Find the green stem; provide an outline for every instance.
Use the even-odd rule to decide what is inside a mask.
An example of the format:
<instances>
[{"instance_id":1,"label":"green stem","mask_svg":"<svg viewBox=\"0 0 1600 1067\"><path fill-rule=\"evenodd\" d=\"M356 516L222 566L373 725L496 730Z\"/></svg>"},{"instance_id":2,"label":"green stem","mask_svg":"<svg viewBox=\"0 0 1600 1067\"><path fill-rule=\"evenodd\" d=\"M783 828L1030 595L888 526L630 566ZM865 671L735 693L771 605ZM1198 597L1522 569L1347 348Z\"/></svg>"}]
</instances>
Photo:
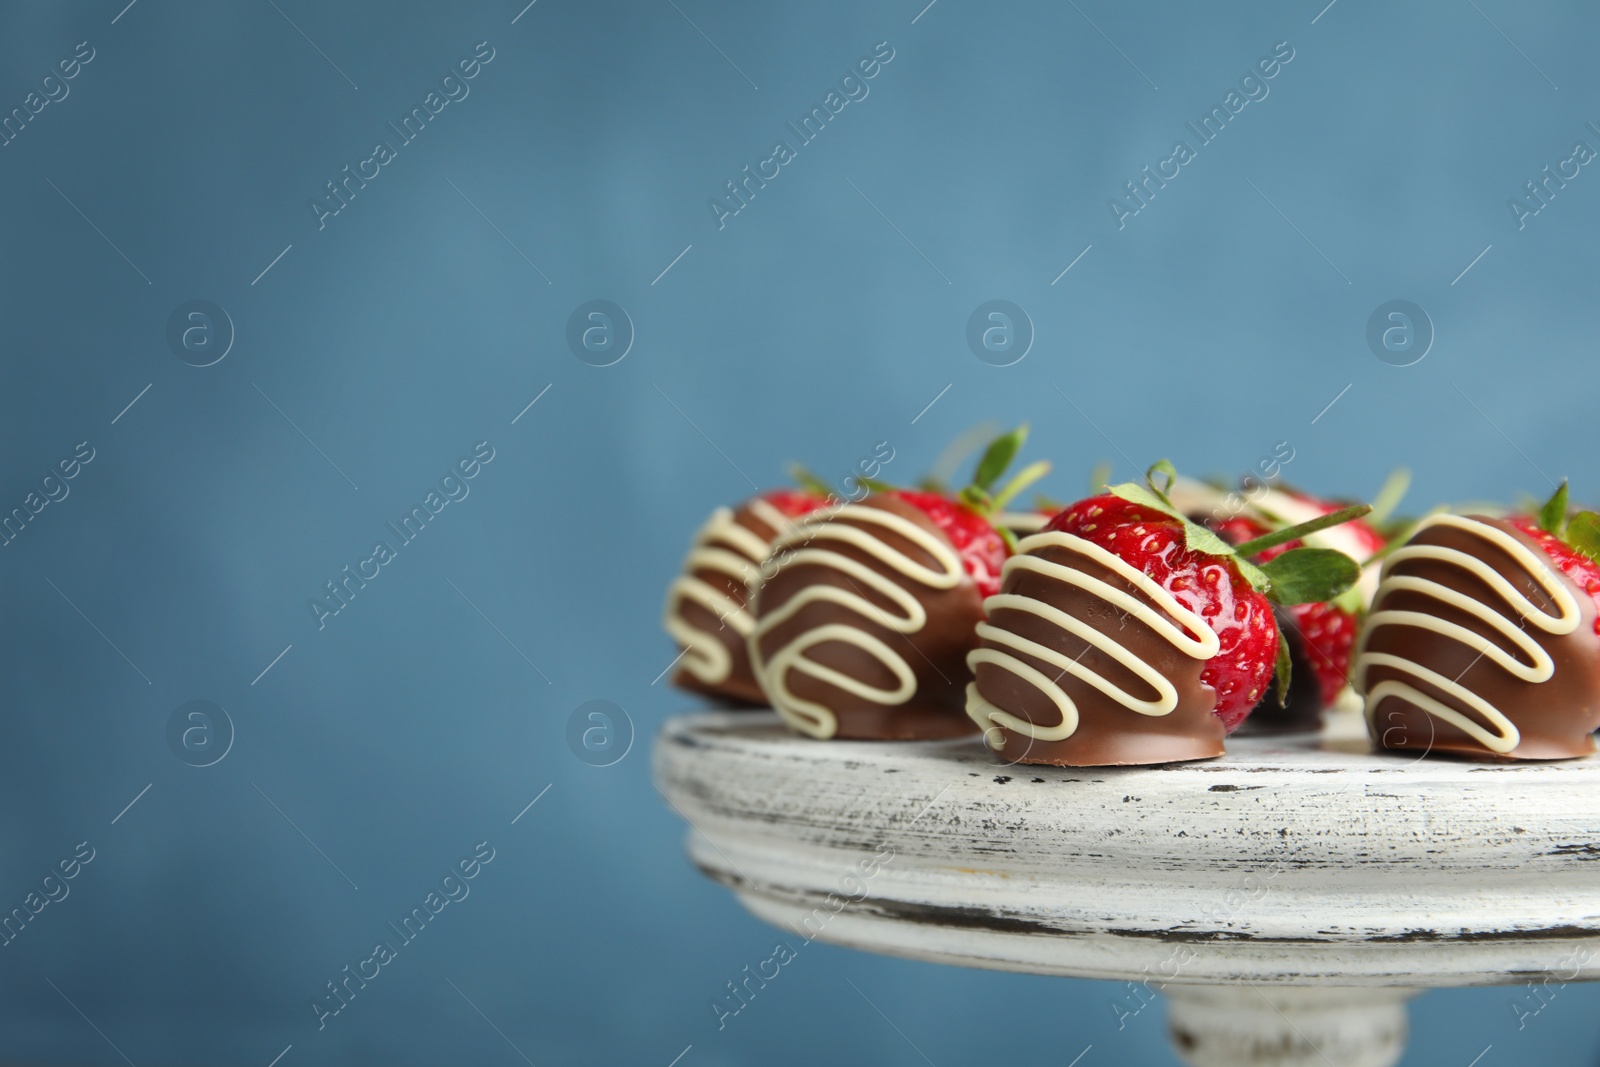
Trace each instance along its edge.
<instances>
[{"instance_id":1,"label":"green stem","mask_svg":"<svg viewBox=\"0 0 1600 1067\"><path fill-rule=\"evenodd\" d=\"M1373 510L1370 505L1362 504L1348 507L1293 526L1274 531L1236 546L1234 550L1238 556L1247 558L1258 554L1264 550L1349 521L1366 515Z\"/></svg>"},{"instance_id":2,"label":"green stem","mask_svg":"<svg viewBox=\"0 0 1600 1067\"><path fill-rule=\"evenodd\" d=\"M995 511L1001 510L1013 499L1029 486L1049 474L1051 467L1050 461L1041 460L1028 465L1011 478L1001 489L995 492L992 501L992 506Z\"/></svg>"},{"instance_id":3,"label":"green stem","mask_svg":"<svg viewBox=\"0 0 1600 1067\"><path fill-rule=\"evenodd\" d=\"M808 469L796 462L789 465L789 477L801 488L820 498L825 498L831 494L831 488Z\"/></svg>"},{"instance_id":4,"label":"green stem","mask_svg":"<svg viewBox=\"0 0 1600 1067\"><path fill-rule=\"evenodd\" d=\"M1386 523L1409 488L1410 472L1404 468L1398 468L1391 473L1373 500L1373 508L1371 520L1374 524Z\"/></svg>"}]
</instances>

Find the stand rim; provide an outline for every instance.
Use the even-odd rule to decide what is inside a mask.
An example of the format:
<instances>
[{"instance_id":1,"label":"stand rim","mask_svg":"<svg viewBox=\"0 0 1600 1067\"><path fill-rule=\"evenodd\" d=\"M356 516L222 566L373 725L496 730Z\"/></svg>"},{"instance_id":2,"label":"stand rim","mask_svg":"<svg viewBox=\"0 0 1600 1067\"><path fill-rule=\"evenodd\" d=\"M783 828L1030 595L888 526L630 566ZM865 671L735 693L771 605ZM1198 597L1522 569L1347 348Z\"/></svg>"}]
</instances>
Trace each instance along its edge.
<instances>
[{"instance_id":1,"label":"stand rim","mask_svg":"<svg viewBox=\"0 0 1600 1067\"><path fill-rule=\"evenodd\" d=\"M705 873L732 888L752 913L797 932L876 952L971 966L1083 977L1139 980L1153 974L1172 983L1422 987L1506 983L1550 973L1567 982L1600 975L1600 815L1590 808L1600 789L1600 763L1476 764L1370 755L1346 732L1234 740L1222 760L1160 767L1076 769L998 765L977 740L908 743L820 742L791 736L770 713L714 712L680 716L663 725L655 750L655 773L662 792L691 824L689 852Z\"/></svg>"}]
</instances>

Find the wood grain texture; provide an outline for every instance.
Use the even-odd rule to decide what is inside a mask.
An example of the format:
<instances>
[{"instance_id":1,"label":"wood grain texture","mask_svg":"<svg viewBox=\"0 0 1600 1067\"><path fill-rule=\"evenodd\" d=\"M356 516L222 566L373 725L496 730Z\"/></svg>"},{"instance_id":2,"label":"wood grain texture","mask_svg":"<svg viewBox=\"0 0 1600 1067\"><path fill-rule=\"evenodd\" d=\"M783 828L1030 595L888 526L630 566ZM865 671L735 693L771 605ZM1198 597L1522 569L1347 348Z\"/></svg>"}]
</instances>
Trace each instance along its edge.
<instances>
[{"instance_id":1,"label":"wood grain texture","mask_svg":"<svg viewBox=\"0 0 1600 1067\"><path fill-rule=\"evenodd\" d=\"M1326 734L1231 740L1221 760L1155 767L1075 769L1003 765L974 740L905 743L821 742L793 736L768 713L699 713L666 722L655 745L654 768L661 791L690 823L689 852L703 871L732 888L753 913L799 934L868 950L965 966L1142 982L1155 991L1168 984L1391 987L1397 1003L1405 989L1518 982L1547 974L1566 981L1600 978L1600 760L1494 765L1368 753L1365 737L1346 728Z\"/></svg>"}]
</instances>

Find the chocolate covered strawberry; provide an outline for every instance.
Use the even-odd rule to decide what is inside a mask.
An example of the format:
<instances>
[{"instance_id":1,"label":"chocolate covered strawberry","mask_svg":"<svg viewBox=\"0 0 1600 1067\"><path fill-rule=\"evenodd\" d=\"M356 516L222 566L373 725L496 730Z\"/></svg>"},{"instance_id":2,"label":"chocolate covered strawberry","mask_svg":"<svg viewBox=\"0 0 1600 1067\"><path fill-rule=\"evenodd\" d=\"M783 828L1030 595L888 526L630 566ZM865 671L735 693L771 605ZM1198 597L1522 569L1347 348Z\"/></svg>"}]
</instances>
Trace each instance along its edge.
<instances>
[{"instance_id":1,"label":"chocolate covered strawberry","mask_svg":"<svg viewBox=\"0 0 1600 1067\"><path fill-rule=\"evenodd\" d=\"M1380 583L1360 639L1352 681L1364 696L1368 723L1376 747L1490 760L1545 760L1589 756L1596 751L1592 733L1600 722L1600 514L1589 510L1570 514L1565 482L1537 515L1490 516L1434 512L1418 522L1406 541L1385 555Z\"/></svg>"},{"instance_id":2,"label":"chocolate covered strawberry","mask_svg":"<svg viewBox=\"0 0 1600 1067\"><path fill-rule=\"evenodd\" d=\"M1366 506L1349 508L1248 541L1236 548L1174 507L1165 491L1175 476L1169 463L1153 467L1145 485L1125 484L1067 507L1040 533L1025 539L1004 569L1001 592L985 603L990 619L977 628L982 645L968 657L976 676L966 706L992 746L1010 761L1079 765L1156 763L1221 755L1223 737L1242 722L1279 676L1278 699L1292 678L1287 649L1274 618L1274 607L1329 600L1351 586L1358 574L1356 562L1338 551L1289 547L1258 566L1248 558L1363 514Z\"/></svg>"},{"instance_id":3,"label":"chocolate covered strawberry","mask_svg":"<svg viewBox=\"0 0 1600 1067\"><path fill-rule=\"evenodd\" d=\"M771 562L755 597L755 625L749 640L750 659L770 703L793 729L817 738L905 739L947 737L973 731L962 710L967 672L964 656L975 645L974 626L983 616L983 598L996 590L1008 551L1007 534L990 517L1048 466L1035 463L999 489L994 488L1026 437L1025 426L994 441L979 462L972 484L954 496L867 483L875 491L860 501L808 516L774 543Z\"/></svg>"},{"instance_id":4,"label":"chocolate covered strawberry","mask_svg":"<svg viewBox=\"0 0 1600 1067\"><path fill-rule=\"evenodd\" d=\"M766 702L750 666L746 640L755 623L748 609L751 586L759 579L760 567L768 558L772 541L791 527L794 520L825 506L824 496L802 489L776 489L749 499L734 508L718 507L698 532L678 578L670 585L662 624L681 650L673 684L739 705L756 707Z\"/></svg>"}]
</instances>

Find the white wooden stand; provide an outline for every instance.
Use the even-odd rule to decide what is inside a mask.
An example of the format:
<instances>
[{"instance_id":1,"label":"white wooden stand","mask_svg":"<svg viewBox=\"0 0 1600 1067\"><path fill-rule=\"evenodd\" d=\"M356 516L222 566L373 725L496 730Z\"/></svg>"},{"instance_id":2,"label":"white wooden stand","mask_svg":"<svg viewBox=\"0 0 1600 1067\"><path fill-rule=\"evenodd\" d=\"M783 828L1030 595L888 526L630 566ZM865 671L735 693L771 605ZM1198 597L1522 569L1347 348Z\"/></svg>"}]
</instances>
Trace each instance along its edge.
<instances>
[{"instance_id":1,"label":"white wooden stand","mask_svg":"<svg viewBox=\"0 0 1600 1067\"><path fill-rule=\"evenodd\" d=\"M943 963L1125 982L1130 1009L1164 992L1174 1047L1190 1064L1384 1067L1398 1060L1406 1040L1405 1000L1423 988L1600 979L1600 760L1500 765L1370 754L1358 721L1317 734L1231 740L1224 759L1156 767L1072 769L1001 764L976 740L905 743L819 742L794 736L771 713L705 712L669 720L654 747L654 770L660 789L691 826L687 850L702 872L731 888L753 913L796 934L872 951Z\"/></svg>"}]
</instances>

